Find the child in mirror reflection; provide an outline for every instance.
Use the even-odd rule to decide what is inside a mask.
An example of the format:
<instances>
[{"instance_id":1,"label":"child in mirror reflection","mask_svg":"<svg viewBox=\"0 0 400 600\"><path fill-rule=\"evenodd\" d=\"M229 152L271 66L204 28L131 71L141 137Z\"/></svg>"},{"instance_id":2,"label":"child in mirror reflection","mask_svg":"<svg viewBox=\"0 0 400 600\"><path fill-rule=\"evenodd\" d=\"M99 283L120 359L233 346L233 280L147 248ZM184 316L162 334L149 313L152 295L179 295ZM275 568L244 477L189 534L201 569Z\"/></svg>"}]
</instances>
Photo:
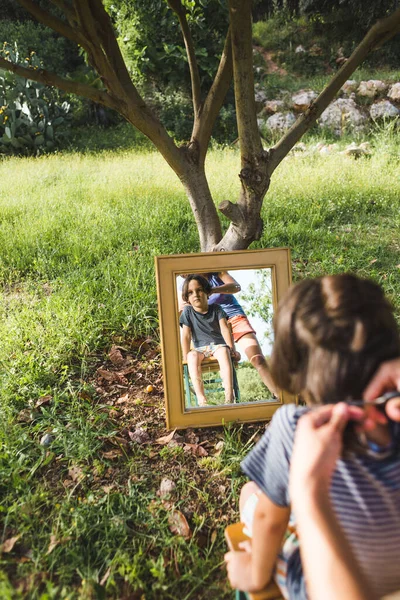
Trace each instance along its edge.
<instances>
[{"instance_id":1,"label":"child in mirror reflection","mask_svg":"<svg viewBox=\"0 0 400 600\"><path fill-rule=\"evenodd\" d=\"M219 364L226 405L234 402L232 359L236 361L240 360L240 354L235 350L232 334L227 322L226 314L219 305L209 305L208 300L211 290L210 282L204 276L197 274L190 274L185 279L182 290L182 298L187 303L180 316L180 324L182 328L182 346L183 360L187 362L189 372L199 406L205 406L207 402L201 370L201 364L205 358L215 357ZM190 348L193 341L193 349Z\"/></svg>"}]
</instances>

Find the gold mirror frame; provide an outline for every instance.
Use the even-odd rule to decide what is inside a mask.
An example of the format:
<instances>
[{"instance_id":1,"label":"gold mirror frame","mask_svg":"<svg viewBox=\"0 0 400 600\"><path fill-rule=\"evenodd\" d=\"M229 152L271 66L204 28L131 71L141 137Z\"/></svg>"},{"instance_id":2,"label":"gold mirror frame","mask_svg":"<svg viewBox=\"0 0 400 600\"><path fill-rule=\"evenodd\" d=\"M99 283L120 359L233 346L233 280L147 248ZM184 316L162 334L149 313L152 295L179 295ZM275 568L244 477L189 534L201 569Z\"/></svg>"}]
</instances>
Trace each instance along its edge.
<instances>
[{"instance_id":1,"label":"gold mirror frame","mask_svg":"<svg viewBox=\"0 0 400 600\"><path fill-rule=\"evenodd\" d=\"M182 361L176 280L178 274L187 273L218 272L241 269L271 269L273 304L275 312L279 300L291 284L291 273L290 252L287 248L257 250L156 256L155 258L163 369L167 425L168 429L221 425L231 422L252 422L270 419L282 403L293 403L296 398L284 392L280 393L279 401L258 401L253 403L233 404L225 406L208 406L186 409L182 370Z\"/></svg>"}]
</instances>

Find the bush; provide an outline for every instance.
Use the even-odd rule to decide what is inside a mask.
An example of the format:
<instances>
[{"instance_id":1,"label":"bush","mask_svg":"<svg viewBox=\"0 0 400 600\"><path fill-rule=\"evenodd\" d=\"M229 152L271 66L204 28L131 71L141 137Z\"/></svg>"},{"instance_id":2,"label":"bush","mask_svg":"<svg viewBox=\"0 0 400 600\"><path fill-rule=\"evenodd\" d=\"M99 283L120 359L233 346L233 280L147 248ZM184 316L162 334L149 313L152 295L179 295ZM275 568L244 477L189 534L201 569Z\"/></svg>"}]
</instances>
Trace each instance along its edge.
<instances>
[{"instance_id":1,"label":"bush","mask_svg":"<svg viewBox=\"0 0 400 600\"><path fill-rule=\"evenodd\" d=\"M60 75L64 75L76 69L78 65L83 64L83 58L79 55L79 51L76 44L59 35L48 27L29 20L24 22L13 21L9 20L0 20L0 46L4 43L16 42L19 50L20 56L25 57L29 57L32 51L39 52L41 60L45 69Z\"/></svg>"},{"instance_id":2,"label":"bush","mask_svg":"<svg viewBox=\"0 0 400 600\"><path fill-rule=\"evenodd\" d=\"M41 84L0 69L0 153L28 155L37 154L53 150L58 146L64 135L60 126L65 124L69 109L69 103L60 101L59 95L56 91ZM21 62L16 43L13 49L6 43L1 52L4 57L27 68L38 69L42 65L34 52Z\"/></svg>"}]
</instances>

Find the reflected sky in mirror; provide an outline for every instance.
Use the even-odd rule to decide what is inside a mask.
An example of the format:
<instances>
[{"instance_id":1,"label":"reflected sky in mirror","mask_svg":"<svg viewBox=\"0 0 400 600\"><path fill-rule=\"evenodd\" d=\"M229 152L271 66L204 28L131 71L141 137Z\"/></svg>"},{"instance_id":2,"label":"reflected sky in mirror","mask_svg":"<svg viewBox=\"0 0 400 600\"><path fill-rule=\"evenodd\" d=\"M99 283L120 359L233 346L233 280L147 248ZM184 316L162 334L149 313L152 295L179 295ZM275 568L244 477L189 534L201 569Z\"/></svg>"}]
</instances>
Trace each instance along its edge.
<instances>
[{"instance_id":1,"label":"reflected sky in mirror","mask_svg":"<svg viewBox=\"0 0 400 600\"><path fill-rule=\"evenodd\" d=\"M233 364L232 375L232 385L234 389L234 404L275 401L274 386L264 357L268 358L272 350L273 336L272 322L273 314L272 271L268 268L263 269L230 269L226 278L222 272L218 282L211 280L211 274L206 274L212 286L223 285L231 277L239 284L241 289L233 295L256 333L239 331L241 327L246 326L241 317L238 324L233 315L228 319L236 340L235 347L241 356L240 361ZM204 406L208 407L226 405L226 386L221 373L221 369L215 356L203 358L197 368L197 379L199 379L200 371L205 395L201 400L201 391L196 395L192 379L196 377L196 369L193 365L193 360L188 354L188 361L183 361L183 380L185 395L185 410L195 410ZM227 294L212 294L209 300L209 305L218 304L230 315L230 308L226 306ZM185 277L177 276L177 290L179 299Z\"/></svg>"}]
</instances>

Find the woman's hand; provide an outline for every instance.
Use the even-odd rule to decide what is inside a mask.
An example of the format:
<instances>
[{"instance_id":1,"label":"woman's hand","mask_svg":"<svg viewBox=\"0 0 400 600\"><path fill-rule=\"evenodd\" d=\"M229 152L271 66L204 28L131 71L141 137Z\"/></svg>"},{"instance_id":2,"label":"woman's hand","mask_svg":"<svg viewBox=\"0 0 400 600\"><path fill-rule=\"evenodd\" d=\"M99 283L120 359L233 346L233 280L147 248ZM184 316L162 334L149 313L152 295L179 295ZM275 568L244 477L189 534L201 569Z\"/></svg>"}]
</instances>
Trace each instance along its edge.
<instances>
[{"instance_id":1,"label":"woman's hand","mask_svg":"<svg viewBox=\"0 0 400 600\"><path fill-rule=\"evenodd\" d=\"M293 503L301 503L304 493L312 492L317 489L326 493L329 489L331 478L342 449L343 443L342 439L344 428L350 419L364 424L366 416L363 409L342 403L332 405L326 405L311 410L300 418L296 429L293 452L291 460L290 479L289 484L290 496Z\"/></svg>"},{"instance_id":2,"label":"woman's hand","mask_svg":"<svg viewBox=\"0 0 400 600\"><path fill-rule=\"evenodd\" d=\"M380 366L375 375L365 390L364 395L364 399L370 402L388 390L400 390L400 358L398 358L384 363ZM400 398L395 398L389 401L386 406L386 413L393 421L400 421Z\"/></svg>"}]
</instances>

